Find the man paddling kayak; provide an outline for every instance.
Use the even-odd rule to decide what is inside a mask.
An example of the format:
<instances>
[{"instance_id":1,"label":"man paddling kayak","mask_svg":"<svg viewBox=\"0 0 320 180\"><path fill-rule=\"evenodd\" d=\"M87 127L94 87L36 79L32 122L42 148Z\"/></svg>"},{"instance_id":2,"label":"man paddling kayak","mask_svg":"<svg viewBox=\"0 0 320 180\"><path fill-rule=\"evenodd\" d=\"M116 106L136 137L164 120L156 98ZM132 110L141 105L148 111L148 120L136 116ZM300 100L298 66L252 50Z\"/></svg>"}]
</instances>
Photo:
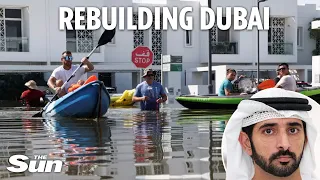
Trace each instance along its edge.
<instances>
[{"instance_id":1,"label":"man paddling kayak","mask_svg":"<svg viewBox=\"0 0 320 180\"><path fill-rule=\"evenodd\" d=\"M153 70L151 69L146 69L143 76L141 77L145 78L145 81L137 85L135 93L132 99L132 102L140 102L140 106L141 110L159 110L159 103L163 103L167 100L167 96L164 90L162 85L154 80L154 76L155 74Z\"/></svg>"},{"instance_id":2,"label":"man paddling kayak","mask_svg":"<svg viewBox=\"0 0 320 180\"><path fill-rule=\"evenodd\" d=\"M73 65L72 63L73 59L72 54L70 51L63 51L61 59L62 65L56 68L52 73L47 83L49 87L55 90L59 97L61 97L67 94L69 88L72 84L76 84L78 82L77 81L81 80L85 81L87 79L85 75L87 72L91 71L95 68L94 67L90 61L86 58L84 58L80 61L85 64L76 72L75 76L71 79L70 80L62 90L61 87L78 67L80 65Z\"/></svg>"}]
</instances>

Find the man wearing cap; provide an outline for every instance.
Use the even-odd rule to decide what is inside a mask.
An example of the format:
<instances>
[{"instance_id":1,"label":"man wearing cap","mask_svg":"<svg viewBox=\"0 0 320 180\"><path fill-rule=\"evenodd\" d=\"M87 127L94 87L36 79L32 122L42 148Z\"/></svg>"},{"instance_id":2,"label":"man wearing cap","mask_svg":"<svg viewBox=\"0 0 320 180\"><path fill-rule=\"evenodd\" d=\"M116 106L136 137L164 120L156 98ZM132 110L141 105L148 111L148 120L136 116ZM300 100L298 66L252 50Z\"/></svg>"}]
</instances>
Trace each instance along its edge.
<instances>
[{"instance_id":1,"label":"man wearing cap","mask_svg":"<svg viewBox=\"0 0 320 180\"><path fill-rule=\"evenodd\" d=\"M310 98L302 94L296 92L275 88L271 88L259 92L251 97L250 99L241 101L237 109L233 114L228 122L223 135L222 144L222 156L223 162L226 172L226 180L310 180L318 179L319 167L315 167L318 162L320 149L316 146L319 142L318 135L320 122L317 117L320 109L320 105Z\"/></svg>"},{"instance_id":2,"label":"man wearing cap","mask_svg":"<svg viewBox=\"0 0 320 180\"><path fill-rule=\"evenodd\" d=\"M45 97L45 93L39 90L38 89L38 88L35 81L33 80L31 80L27 82L26 81L25 85L27 88L21 95L20 99L25 101L26 105L29 107L40 107L41 105L40 97L41 99L42 97L44 101Z\"/></svg>"},{"instance_id":3,"label":"man wearing cap","mask_svg":"<svg viewBox=\"0 0 320 180\"><path fill-rule=\"evenodd\" d=\"M59 97L61 97L67 93L69 88L72 84L76 84L79 80L83 80L84 81L87 79L86 74L87 72L91 71L95 68L94 67L90 61L85 57L80 61L85 64L80 68L79 68L74 77L70 79L70 80L65 86L63 89L61 89L62 85L69 79L74 72L79 66L80 65L73 65L72 62L73 59L72 54L70 51L63 51L61 59L62 65L56 68L52 73L47 83L49 87L55 90Z\"/></svg>"},{"instance_id":4,"label":"man wearing cap","mask_svg":"<svg viewBox=\"0 0 320 180\"><path fill-rule=\"evenodd\" d=\"M144 73L142 77L146 80L139 84L138 84L136 88L135 93L132 99L133 102L140 102L140 106L141 110L159 110L159 103L163 103L167 100L167 96L162 85L154 80L154 76L155 74L153 70L151 69L145 69Z\"/></svg>"}]
</instances>

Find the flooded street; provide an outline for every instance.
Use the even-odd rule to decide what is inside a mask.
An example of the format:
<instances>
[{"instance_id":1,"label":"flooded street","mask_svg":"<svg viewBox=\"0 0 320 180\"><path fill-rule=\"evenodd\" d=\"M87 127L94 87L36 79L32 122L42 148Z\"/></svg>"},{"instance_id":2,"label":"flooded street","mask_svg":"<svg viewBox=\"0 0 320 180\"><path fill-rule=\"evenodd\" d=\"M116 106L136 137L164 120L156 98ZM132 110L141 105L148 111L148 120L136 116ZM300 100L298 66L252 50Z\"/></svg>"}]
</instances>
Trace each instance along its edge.
<instances>
[{"instance_id":1,"label":"flooded street","mask_svg":"<svg viewBox=\"0 0 320 180\"><path fill-rule=\"evenodd\" d=\"M176 106L164 107L160 112L142 112L136 108L110 108L104 118L98 119L76 119L30 118L41 109L26 110L22 108L0 108L0 154L1 158L0 179L17 179L21 180L28 179L114 179L118 180L145 179L202 179L221 180L225 179L224 169L221 159L221 140L226 120L231 116L231 111L222 112L202 111L192 111ZM10 166L7 159L14 154L25 155L33 159L35 155L47 155L47 159L60 159L65 163L61 173L31 173L27 171L19 173L10 172L5 168Z\"/></svg>"}]
</instances>

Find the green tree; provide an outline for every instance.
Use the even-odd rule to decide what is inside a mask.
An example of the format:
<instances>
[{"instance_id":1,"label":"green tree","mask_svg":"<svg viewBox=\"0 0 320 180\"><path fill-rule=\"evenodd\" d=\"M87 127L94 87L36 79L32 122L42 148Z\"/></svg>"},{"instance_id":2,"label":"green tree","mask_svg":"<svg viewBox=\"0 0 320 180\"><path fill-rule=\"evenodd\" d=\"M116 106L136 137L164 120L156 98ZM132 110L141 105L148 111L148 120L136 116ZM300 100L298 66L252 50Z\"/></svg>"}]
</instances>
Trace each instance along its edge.
<instances>
[{"instance_id":1,"label":"green tree","mask_svg":"<svg viewBox=\"0 0 320 180\"><path fill-rule=\"evenodd\" d=\"M316 46L314 50L313 49L312 54L315 56L320 55L320 30L316 29L312 29L311 26L312 22L310 22L309 29L308 28L309 32L309 36L310 38L315 40L316 42ZM320 20L320 17L316 18L314 18L313 21Z\"/></svg>"}]
</instances>

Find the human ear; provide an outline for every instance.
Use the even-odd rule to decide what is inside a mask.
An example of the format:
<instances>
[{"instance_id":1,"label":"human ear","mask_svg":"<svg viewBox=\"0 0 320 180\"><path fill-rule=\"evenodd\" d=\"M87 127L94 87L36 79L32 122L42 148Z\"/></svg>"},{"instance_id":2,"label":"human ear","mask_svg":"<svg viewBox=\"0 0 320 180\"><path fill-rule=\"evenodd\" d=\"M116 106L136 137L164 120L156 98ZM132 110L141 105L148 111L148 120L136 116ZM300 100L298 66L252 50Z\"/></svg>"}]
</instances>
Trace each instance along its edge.
<instances>
[{"instance_id":1,"label":"human ear","mask_svg":"<svg viewBox=\"0 0 320 180\"><path fill-rule=\"evenodd\" d=\"M306 146L308 142L308 136L305 136L305 139L304 146Z\"/></svg>"},{"instance_id":2,"label":"human ear","mask_svg":"<svg viewBox=\"0 0 320 180\"><path fill-rule=\"evenodd\" d=\"M250 140L248 136L245 132L240 132L239 139L238 139L244 151L250 156L252 155L252 151L251 144Z\"/></svg>"}]
</instances>

